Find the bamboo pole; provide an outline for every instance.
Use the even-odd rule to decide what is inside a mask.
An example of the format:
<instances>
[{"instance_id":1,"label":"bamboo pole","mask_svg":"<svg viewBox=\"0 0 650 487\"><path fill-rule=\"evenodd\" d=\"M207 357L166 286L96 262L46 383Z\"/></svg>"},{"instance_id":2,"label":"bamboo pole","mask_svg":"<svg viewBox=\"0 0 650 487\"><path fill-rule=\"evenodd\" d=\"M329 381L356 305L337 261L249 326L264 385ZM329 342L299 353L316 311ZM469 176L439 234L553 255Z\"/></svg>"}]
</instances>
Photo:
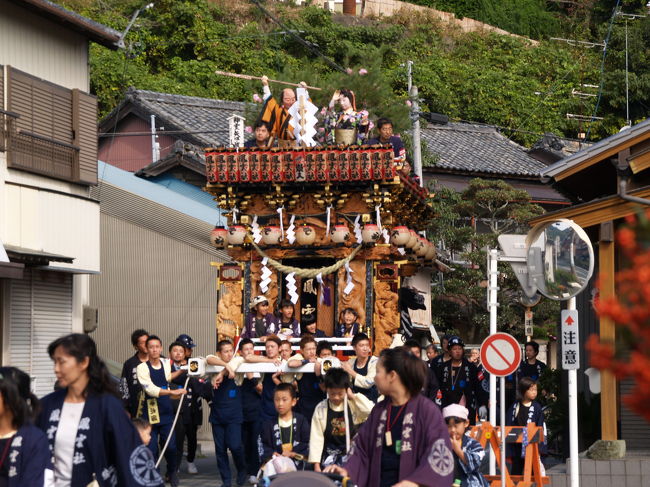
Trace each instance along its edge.
<instances>
[{"instance_id":1,"label":"bamboo pole","mask_svg":"<svg viewBox=\"0 0 650 487\"><path fill-rule=\"evenodd\" d=\"M262 80L262 77L240 74L227 72L216 70L215 74L219 75L224 76L249 80ZM268 79L269 82L277 83L292 86L298 87L302 87L302 85L278 80ZM313 90L322 90L321 88L309 86L305 86L305 88Z\"/></svg>"}]
</instances>

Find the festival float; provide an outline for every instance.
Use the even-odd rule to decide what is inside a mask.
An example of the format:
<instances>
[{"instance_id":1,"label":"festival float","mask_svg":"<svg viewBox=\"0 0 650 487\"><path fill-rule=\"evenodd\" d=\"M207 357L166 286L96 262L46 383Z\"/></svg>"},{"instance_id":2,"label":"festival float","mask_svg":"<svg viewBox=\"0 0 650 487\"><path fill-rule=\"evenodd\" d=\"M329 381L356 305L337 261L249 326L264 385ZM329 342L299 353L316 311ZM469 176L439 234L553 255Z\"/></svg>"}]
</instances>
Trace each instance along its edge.
<instances>
[{"instance_id":1,"label":"festival float","mask_svg":"<svg viewBox=\"0 0 650 487\"><path fill-rule=\"evenodd\" d=\"M207 183L205 190L212 194L227 218L227 226L214 228L210 237L213 245L226 251L233 261L213 264L218 270L217 284L218 300L216 323L219 339L239 337L251 299L260 294L266 295L272 310L283 297L292 301L302 325L316 321L318 329L332 337L342 309L351 308L358 312L360 328L371 337L376 351L388 347L401 328L409 336L413 325L428 330L430 323L430 291L431 273L436 264L436 248L422 235L427 223L435 214L428 201L429 193L403 170L403 159L396 159L391 145L356 145L354 135L335 128L334 144L317 146L313 140L316 125L315 108L298 88L298 99L290 111L296 141L269 148L218 147L205 149Z\"/></svg>"}]
</instances>

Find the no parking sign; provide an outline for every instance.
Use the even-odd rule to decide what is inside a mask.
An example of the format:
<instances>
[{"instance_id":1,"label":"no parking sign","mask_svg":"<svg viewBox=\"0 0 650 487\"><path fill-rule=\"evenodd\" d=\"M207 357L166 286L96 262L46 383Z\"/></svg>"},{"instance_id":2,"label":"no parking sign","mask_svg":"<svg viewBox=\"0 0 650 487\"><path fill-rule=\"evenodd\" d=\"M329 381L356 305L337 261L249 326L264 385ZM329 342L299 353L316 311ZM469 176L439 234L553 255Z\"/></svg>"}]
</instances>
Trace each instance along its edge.
<instances>
[{"instance_id":1,"label":"no parking sign","mask_svg":"<svg viewBox=\"0 0 650 487\"><path fill-rule=\"evenodd\" d=\"M521 363L521 347L515 338L510 334L499 332L486 338L482 344L480 354L482 366L491 374L498 377L505 377L515 372Z\"/></svg>"}]
</instances>

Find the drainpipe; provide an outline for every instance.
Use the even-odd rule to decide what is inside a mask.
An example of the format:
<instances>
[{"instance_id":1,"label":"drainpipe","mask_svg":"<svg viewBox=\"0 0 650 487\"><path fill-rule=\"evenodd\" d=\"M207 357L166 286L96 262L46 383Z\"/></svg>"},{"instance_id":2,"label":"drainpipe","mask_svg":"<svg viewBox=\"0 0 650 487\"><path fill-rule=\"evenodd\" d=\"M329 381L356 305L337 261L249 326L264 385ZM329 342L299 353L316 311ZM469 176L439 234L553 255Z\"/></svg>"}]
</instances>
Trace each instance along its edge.
<instances>
[{"instance_id":1,"label":"drainpipe","mask_svg":"<svg viewBox=\"0 0 650 487\"><path fill-rule=\"evenodd\" d=\"M616 167L618 179L618 190L617 194L621 199L635 203L650 206L650 200L637 197L627 194L628 183L632 175L629 163L629 148L625 152L619 155L618 160L615 159L611 161Z\"/></svg>"},{"instance_id":2,"label":"drainpipe","mask_svg":"<svg viewBox=\"0 0 650 487\"><path fill-rule=\"evenodd\" d=\"M629 176L619 176L618 191L617 195L622 199L628 201L644 205L650 205L650 200L633 196L627 194L627 187L629 179Z\"/></svg>"}]
</instances>

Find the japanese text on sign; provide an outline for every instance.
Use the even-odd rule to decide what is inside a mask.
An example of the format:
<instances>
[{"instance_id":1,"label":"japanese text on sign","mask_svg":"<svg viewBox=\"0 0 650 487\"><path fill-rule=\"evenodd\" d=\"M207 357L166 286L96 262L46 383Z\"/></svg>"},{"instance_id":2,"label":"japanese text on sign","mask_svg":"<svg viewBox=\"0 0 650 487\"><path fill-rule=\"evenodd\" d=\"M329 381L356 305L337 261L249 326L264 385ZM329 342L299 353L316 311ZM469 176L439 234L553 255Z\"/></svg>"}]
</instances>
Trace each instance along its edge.
<instances>
[{"instance_id":1,"label":"japanese text on sign","mask_svg":"<svg viewBox=\"0 0 650 487\"><path fill-rule=\"evenodd\" d=\"M577 310L563 310L561 313L561 334L562 368L565 370L579 369L580 362L579 349L578 316Z\"/></svg>"}]
</instances>

